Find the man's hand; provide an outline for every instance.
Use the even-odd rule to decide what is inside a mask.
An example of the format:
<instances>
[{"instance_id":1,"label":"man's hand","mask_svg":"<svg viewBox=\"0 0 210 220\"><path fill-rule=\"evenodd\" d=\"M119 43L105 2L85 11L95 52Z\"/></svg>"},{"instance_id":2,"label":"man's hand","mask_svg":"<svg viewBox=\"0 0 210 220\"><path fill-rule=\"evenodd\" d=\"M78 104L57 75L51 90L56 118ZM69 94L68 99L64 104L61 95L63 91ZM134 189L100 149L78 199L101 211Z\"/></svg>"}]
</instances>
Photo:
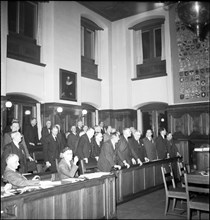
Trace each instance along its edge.
<instances>
[{"instance_id":1,"label":"man's hand","mask_svg":"<svg viewBox=\"0 0 210 220\"><path fill-rule=\"evenodd\" d=\"M86 162L84 163L88 163L88 158L83 158L83 160Z\"/></svg>"},{"instance_id":2,"label":"man's hand","mask_svg":"<svg viewBox=\"0 0 210 220\"><path fill-rule=\"evenodd\" d=\"M136 164L136 160L134 158L130 159L132 160L132 164L135 165Z\"/></svg>"},{"instance_id":3,"label":"man's hand","mask_svg":"<svg viewBox=\"0 0 210 220\"><path fill-rule=\"evenodd\" d=\"M95 158L98 162L99 157L100 156L95 156Z\"/></svg>"},{"instance_id":4,"label":"man's hand","mask_svg":"<svg viewBox=\"0 0 210 220\"><path fill-rule=\"evenodd\" d=\"M46 166L47 168L51 166L51 164L48 160L46 163Z\"/></svg>"},{"instance_id":5,"label":"man's hand","mask_svg":"<svg viewBox=\"0 0 210 220\"><path fill-rule=\"evenodd\" d=\"M137 165L138 163L140 167L141 166L143 165L142 161L138 158L137 161Z\"/></svg>"},{"instance_id":6,"label":"man's hand","mask_svg":"<svg viewBox=\"0 0 210 220\"><path fill-rule=\"evenodd\" d=\"M35 144L31 142L29 142L30 145L35 146Z\"/></svg>"},{"instance_id":7,"label":"man's hand","mask_svg":"<svg viewBox=\"0 0 210 220\"><path fill-rule=\"evenodd\" d=\"M79 159L78 156L75 156L74 159L74 164L76 165Z\"/></svg>"},{"instance_id":8,"label":"man's hand","mask_svg":"<svg viewBox=\"0 0 210 220\"><path fill-rule=\"evenodd\" d=\"M145 159L145 162L149 162L150 161L147 157L143 158Z\"/></svg>"},{"instance_id":9,"label":"man's hand","mask_svg":"<svg viewBox=\"0 0 210 220\"><path fill-rule=\"evenodd\" d=\"M121 169L121 166L119 165L114 165L114 169L115 168L119 170Z\"/></svg>"},{"instance_id":10,"label":"man's hand","mask_svg":"<svg viewBox=\"0 0 210 220\"><path fill-rule=\"evenodd\" d=\"M34 161L34 159L30 156L28 157L29 161Z\"/></svg>"},{"instance_id":11,"label":"man's hand","mask_svg":"<svg viewBox=\"0 0 210 220\"><path fill-rule=\"evenodd\" d=\"M126 161L125 159L123 162L126 167L129 168L130 168L130 166Z\"/></svg>"}]
</instances>

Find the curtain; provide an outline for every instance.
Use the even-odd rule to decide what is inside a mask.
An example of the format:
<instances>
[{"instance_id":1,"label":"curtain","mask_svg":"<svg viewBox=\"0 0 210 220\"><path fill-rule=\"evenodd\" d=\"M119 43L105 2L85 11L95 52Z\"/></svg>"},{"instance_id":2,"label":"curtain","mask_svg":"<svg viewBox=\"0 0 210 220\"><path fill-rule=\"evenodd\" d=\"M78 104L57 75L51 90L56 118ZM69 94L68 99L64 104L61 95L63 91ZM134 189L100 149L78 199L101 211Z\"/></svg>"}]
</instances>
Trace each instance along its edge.
<instances>
[{"instance_id":1,"label":"curtain","mask_svg":"<svg viewBox=\"0 0 210 220\"><path fill-rule=\"evenodd\" d=\"M136 50L136 62L137 66L139 64L143 64L143 54L142 39L142 32L141 30L137 30L136 32L135 30L135 34Z\"/></svg>"}]
</instances>

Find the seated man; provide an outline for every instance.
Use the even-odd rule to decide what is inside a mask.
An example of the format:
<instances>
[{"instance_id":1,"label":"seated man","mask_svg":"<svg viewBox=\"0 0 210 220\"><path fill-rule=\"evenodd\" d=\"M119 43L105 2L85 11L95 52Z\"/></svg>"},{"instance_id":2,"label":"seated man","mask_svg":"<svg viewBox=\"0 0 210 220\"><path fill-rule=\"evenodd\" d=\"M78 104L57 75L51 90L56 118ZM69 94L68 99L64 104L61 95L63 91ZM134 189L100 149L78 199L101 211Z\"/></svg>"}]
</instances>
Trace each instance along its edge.
<instances>
[{"instance_id":1,"label":"seated man","mask_svg":"<svg viewBox=\"0 0 210 220\"><path fill-rule=\"evenodd\" d=\"M33 176L35 177L31 180L27 180L23 175L16 171L19 165L19 159L18 155L14 154L9 154L6 159L6 163L7 165L4 172L3 177L4 181L6 181L10 183L14 187L20 187L31 186L35 186L39 185L40 181L40 180L36 178L39 176Z\"/></svg>"},{"instance_id":2,"label":"seated man","mask_svg":"<svg viewBox=\"0 0 210 220\"><path fill-rule=\"evenodd\" d=\"M77 165L76 165L78 161L78 157L76 155L73 160L73 154L72 150L68 147L65 147L62 151L62 158L58 165L58 170L60 179L64 179L74 177L77 171L78 167Z\"/></svg>"}]
</instances>

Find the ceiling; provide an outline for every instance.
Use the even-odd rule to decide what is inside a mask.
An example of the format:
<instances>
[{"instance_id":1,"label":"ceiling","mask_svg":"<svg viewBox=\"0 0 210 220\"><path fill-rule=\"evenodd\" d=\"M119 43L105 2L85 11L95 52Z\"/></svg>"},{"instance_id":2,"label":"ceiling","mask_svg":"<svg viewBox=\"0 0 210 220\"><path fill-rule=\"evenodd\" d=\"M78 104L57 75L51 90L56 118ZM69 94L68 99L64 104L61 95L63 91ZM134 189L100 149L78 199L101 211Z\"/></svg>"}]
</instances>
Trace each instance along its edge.
<instances>
[{"instance_id":1,"label":"ceiling","mask_svg":"<svg viewBox=\"0 0 210 220\"><path fill-rule=\"evenodd\" d=\"M157 2L151 2L131 1L76 1L78 2L84 6L97 13L112 22L115 21L131 16L141 13L151 10L161 7L163 7L163 3Z\"/></svg>"}]
</instances>

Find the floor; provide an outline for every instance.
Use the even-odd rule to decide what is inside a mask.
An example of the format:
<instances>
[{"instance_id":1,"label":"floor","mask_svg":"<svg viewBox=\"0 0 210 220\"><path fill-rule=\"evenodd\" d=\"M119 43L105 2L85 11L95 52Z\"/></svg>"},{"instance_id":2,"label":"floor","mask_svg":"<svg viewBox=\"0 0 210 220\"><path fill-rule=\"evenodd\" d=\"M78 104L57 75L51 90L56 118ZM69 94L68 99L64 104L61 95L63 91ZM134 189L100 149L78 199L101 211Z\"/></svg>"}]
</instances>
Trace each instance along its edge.
<instances>
[{"instance_id":1,"label":"floor","mask_svg":"<svg viewBox=\"0 0 210 220\"><path fill-rule=\"evenodd\" d=\"M156 191L140 197L117 206L117 218L120 219L187 219L186 215L185 211L181 216L175 215L164 215L165 205L165 193L164 189L161 189ZM209 217L209 213L202 212L201 215L201 219L210 219ZM186 204L182 203L178 200L177 207L183 207L186 211ZM192 211L192 219L198 219L198 217L196 211ZM169 211L169 213L171 209L172 199L170 203ZM183 211L177 210L176 213L180 213Z\"/></svg>"}]
</instances>

